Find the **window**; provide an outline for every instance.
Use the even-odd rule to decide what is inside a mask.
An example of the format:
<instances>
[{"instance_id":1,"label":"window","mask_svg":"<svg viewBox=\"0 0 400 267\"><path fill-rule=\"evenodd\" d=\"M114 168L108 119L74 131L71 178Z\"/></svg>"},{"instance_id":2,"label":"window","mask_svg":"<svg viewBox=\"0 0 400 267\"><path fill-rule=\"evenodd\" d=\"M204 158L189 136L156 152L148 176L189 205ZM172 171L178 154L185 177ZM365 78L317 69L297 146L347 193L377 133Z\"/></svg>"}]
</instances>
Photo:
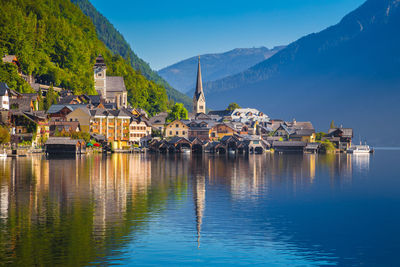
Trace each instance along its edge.
<instances>
[{"instance_id":1,"label":"window","mask_svg":"<svg viewBox=\"0 0 400 267\"><path fill-rule=\"evenodd\" d=\"M202 106L200 106L200 109L204 109L204 107Z\"/></svg>"},{"instance_id":2,"label":"window","mask_svg":"<svg viewBox=\"0 0 400 267\"><path fill-rule=\"evenodd\" d=\"M78 120L76 117L75 119L76 123Z\"/></svg>"},{"instance_id":3,"label":"window","mask_svg":"<svg viewBox=\"0 0 400 267\"><path fill-rule=\"evenodd\" d=\"M182 131L182 134L185 135L185 131Z\"/></svg>"},{"instance_id":4,"label":"window","mask_svg":"<svg viewBox=\"0 0 400 267\"><path fill-rule=\"evenodd\" d=\"M179 135L179 131L176 131L176 135Z\"/></svg>"},{"instance_id":5,"label":"window","mask_svg":"<svg viewBox=\"0 0 400 267\"><path fill-rule=\"evenodd\" d=\"M170 131L169 134L172 135L172 131Z\"/></svg>"},{"instance_id":6,"label":"window","mask_svg":"<svg viewBox=\"0 0 400 267\"><path fill-rule=\"evenodd\" d=\"M179 128L179 124L174 125L177 127L175 128Z\"/></svg>"},{"instance_id":7,"label":"window","mask_svg":"<svg viewBox=\"0 0 400 267\"><path fill-rule=\"evenodd\" d=\"M74 120L71 118L70 121L71 122Z\"/></svg>"}]
</instances>

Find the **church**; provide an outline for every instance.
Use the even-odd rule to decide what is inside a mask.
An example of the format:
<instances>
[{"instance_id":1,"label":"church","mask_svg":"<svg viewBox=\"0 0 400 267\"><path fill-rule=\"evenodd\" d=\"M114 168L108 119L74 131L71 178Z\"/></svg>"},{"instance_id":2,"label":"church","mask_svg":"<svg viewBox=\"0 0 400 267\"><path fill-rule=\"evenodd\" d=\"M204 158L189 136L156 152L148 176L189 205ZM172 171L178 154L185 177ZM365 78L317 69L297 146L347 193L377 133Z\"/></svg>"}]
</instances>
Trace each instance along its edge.
<instances>
[{"instance_id":1,"label":"church","mask_svg":"<svg viewBox=\"0 0 400 267\"><path fill-rule=\"evenodd\" d=\"M199 113L203 113L206 114L206 105L205 96L203 90L201 73L200 56L199 57L198 62L198 66L197 79L195 92L193 98L193 114L195 115Z\"/></svg>"},{"instance_id":2,"label":"church","mask_svg":"<svg viewBox=\"0 0 400 267\"><path fill-rule=\"evenodd\" d=\"M127 92L124 81L124 78L119 76L107 76L106 73L107 67L104 59L101 54L96 58L96 62L94 66L94 77L95 89L100 96L105 100L105 103L115 103L117 108L127 107L128 103L127 98Z\"/></svg>"}]
</instances>

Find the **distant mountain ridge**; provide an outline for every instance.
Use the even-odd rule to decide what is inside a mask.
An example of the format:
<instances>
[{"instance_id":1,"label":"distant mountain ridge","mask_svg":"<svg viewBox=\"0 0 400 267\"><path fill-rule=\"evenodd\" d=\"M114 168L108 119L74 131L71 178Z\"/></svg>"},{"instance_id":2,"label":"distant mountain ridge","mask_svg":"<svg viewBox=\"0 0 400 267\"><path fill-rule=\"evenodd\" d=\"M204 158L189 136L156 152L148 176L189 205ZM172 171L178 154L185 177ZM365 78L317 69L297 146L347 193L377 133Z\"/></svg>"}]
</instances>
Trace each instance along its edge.
<instances>
[{"instance_id":1,"label":"distant mountain ridge","mask_svg":"<svg viewBox=\"0 0 400 267\"><path fill-rule=\"evenodd\" d=\"M71 2L77 5L81 9L84 14L90 18L95 26L97 34L100 40L115 54L121 55L125 59L129 61L134 69L139 71L148 79L155 82L157 84L162 86L166 89L168 96L176 102L184 103L186 107L191 107L192 103L190 98L176 90L154 71L150 68L149 64L137 56L133 51L128 43L123 36L112 24L109 20L105 17L91 4L89 0L71 0Z\"/></svg>"},{"instance_id":2,"label":"distant mountain ridge","mask_svg":"<svg viewBox=\"0 0 400 267\"><path fill-rule=\"evenodd\" d=\"M221 108L231 101L236 101L243 106L256 106L272 116L313 120L321 128L332 120L343 123L348 127L353 126L359 134L376 144L385 145L397 145L397 134L400 130L399 121L400 109L398 103L400 99L400 1L384 0L368 0L360 7L343 18L338 24L320 32L308 35L291 44L270 58L238 74L204 84L208 104L210 108ZM381 129L388 129L387 134L381 135Z\"/></svg>"},{"instance_id":3,"label":"distant mountain ridge","mask_svg":"<svg viewBox=\"0 0 400 267\"><path fill-rule=\"evenodd\" d=\"M203 80L204 82L217 80L240 72L264 60L269 58L285 47L283 46L278 46L271 49L265 47L253 48L239 48L223 53L205 54L200 56L203 72ZM179 62L158 71L158 74L171 84L175 88L180 91L186 93L193 90L195 85L198 57L196 56Z\"/></svg>"}]
</instances>

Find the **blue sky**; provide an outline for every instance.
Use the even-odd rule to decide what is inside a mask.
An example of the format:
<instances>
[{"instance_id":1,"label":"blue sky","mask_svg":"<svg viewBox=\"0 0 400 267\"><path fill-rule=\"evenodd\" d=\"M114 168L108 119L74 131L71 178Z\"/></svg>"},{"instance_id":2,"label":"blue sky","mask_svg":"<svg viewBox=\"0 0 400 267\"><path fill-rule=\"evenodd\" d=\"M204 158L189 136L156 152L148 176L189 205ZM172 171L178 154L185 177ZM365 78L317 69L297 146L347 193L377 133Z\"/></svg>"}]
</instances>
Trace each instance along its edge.
<instances>
[{"instance_id":1,"label":"blue sky","mask_svg":"<svg viewBox=\"0 0 400 267\"><path fill-rule=\"evenodd\" d=\"M256 47L265 46L270 48L277 45L287 44L307 34L319 31L340 21L342 17L362 4L365 0L206 0L198 1L184 0L154 1L118 0L91 0L92 4L113 23L116 28L123 34L134 50L139 56L149 63L152 68L157 70L192 56L208 53L224 52L236 48Z\"/></svg>"}]
</instances>

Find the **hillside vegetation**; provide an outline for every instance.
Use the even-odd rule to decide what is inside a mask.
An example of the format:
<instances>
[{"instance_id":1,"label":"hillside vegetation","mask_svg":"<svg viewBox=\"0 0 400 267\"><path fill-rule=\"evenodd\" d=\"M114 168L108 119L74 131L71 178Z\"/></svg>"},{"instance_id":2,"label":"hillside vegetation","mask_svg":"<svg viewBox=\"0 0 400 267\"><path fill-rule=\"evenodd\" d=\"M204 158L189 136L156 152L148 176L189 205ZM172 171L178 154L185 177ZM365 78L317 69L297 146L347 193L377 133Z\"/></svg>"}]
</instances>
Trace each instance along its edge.
<instances>
[{"instance_id":1,"label":"hillside vegetation","mask_svg":"<svg viewBox=\"0 0 400 267\"><path fill-rule=\"evenodd\" d=\"M0 50L2 54L16 54L20 62L22 71L26 74L34 76L45 82L73 90L75 94L86 93L95 94L93 78L93 65L98 54L103 54L107 64L107 74L111 76L123 76L128 92L128 100L132 106L144 108L151 114L167 109L168 98L164 87L146 79L139 71L134 70L129 62L119 55L114 55L98 38L95 27L90 19L82 13L80 9L68 0L4 0L0 9ZM12 67L7 64L0 64L0 80L9 82L14 89L24 92L29 90L29 86L18 77L16 67Z\"/></svg>"},{"instance_id":2,"label":"hillside vegetation","mask_svg":"<svg viewBox=\"0 0 400 267\"><path fill-rule=\"evenodd\" d=\"M74 3L91 19L96 29L97 34L99 38L113 53L121 56L130 63L133 68L138 71L148 79L165 88L169 97L176 102L184 103L186 107L191 107L191 99L185 95L171 87L166 81L150 68L149 64L137 56L133 51L121 33L111 24L109 20L96 10L96 8L87 0L70 0Z\"/></svg>"}]
</instances>

